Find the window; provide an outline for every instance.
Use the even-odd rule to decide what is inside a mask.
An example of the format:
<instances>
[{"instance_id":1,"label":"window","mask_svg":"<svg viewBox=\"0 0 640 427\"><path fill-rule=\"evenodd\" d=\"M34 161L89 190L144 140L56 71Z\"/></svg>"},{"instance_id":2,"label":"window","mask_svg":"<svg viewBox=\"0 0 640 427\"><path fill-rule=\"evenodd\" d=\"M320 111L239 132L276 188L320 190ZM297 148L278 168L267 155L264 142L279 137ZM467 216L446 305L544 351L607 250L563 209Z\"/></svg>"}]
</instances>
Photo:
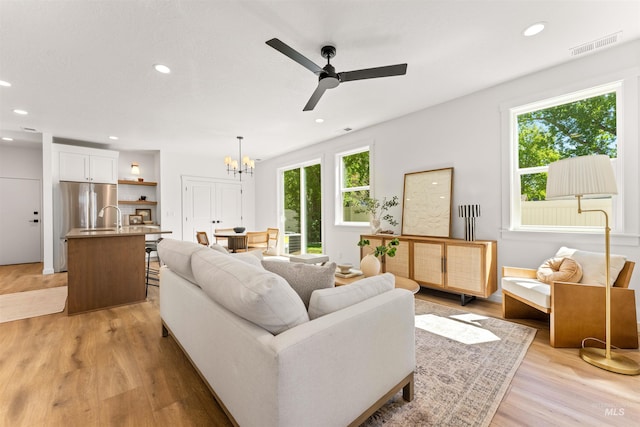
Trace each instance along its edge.
<instances>
[{"instance_id":1,"label":"window","mask_svg":"<svg viewBox=\"0 0 640 427\"><path fill-rule=\"evenodd\" d=\"M610 156L615 172L619 145L618 117L621 86L619 82L558 97L511 109L512 146L514 155L512 180L511 229L550 229L568 231L581 231L604 227L604 215L578 214L576 199L547 201L545 197L548 165L557 160L569 157L597 154L604 154ZM615 217L611 212L619 208L615 203L620 203L621 197L600 199L583 199L582 209L598 209L607 211L611 227L615 229ZM620 190L620 173L616 173Z\"/></svg>"},{"instance_id":2,"label":"window","mask_svg":"<svg viewBox=\"0 0 640 427\"><path fill-rule=\"evenodd\" d=\"M369 197L370 191L370 147L362 147L362 148L338 154L336 163L338 167L337 179L339 190L338 192L339 200L336 204L336 224L351 225L369 225L369 219L367 213L356 212L356 200L359 198Z\"/></svg>"}]
</instances>

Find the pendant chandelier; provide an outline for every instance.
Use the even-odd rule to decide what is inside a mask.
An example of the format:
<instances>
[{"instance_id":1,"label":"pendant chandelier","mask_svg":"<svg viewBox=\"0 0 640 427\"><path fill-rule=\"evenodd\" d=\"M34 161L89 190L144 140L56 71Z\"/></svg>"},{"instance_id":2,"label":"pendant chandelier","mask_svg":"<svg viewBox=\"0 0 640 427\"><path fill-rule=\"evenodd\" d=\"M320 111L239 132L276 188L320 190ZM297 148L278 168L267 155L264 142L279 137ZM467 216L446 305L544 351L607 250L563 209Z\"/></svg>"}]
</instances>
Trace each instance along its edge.
<instances>
[{"instance_id":1,"label":"pendant chandelier","mask_svg":"<svg viewBox=\"0 0 640 427\"><path fill-rule=\"evenodd\" d=\"M239 180L242 181L242 174L253 175L253 171L255 166L255 161L251 159L247 156L242 157L242 143L243 137L239 135L237 138L239 142L239 153L238 160L232 159L232 156L226 156L224 160L229 175L232 171L234 176L239 175ZM238 162L241 161L241 164Z\"/></svg>"}]
</instances>

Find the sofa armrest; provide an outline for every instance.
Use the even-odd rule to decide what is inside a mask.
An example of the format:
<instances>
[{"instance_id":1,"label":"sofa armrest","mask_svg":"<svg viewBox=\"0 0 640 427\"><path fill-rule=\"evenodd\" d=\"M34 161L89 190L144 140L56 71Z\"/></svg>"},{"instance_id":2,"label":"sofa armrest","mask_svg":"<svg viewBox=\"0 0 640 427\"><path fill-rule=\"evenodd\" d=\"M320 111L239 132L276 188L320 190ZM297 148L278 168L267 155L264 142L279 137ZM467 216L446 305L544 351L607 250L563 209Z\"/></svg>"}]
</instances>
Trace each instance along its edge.
<instances>
[{"instance_id":1,"label":"sofa armrest","mask_svg":"<svg viewBox=\"0 0 640 427\"><path fill-rule=\"evenodd\" d=\"M278 335L270 344L278 358L279 376L278 400L281 404L280 425L300 425L301 420L305 420L305 425L314 425L322 420L322 425L347 425L369 408L415 369L415 352L414 299L412 293L403 289L394 289L387 292L293 328Z\"/></svg>"},{"instance_id":2,"label":"sofa armrest","mask_svg":"<svg viewBox=\"0 0 640 427\"><path fill-rule=\"evenodd\" d=\"M550 342L553 347L580 347L584 338L593 337L604 340L605 322L605 294L606 290L604 286L577 283L559 282L551 282L551 291ZM634 289L611 287L611 304L612 344L621 348L638 348L638 338L636 318L635 296ZM592 341L587 345L594 345Z\"/></svg>"},{"instance_id":3,"label":"sofa armrest","mask_svg":"<svg viewBox=\"0 0 640 427\"><path fill-rule=\"evenodd\" d=\"M502 271L502 277L513 277L530 278L537 279L537 270L533 269L513 267L503 266Z\"/></svg>"}]
</instances>

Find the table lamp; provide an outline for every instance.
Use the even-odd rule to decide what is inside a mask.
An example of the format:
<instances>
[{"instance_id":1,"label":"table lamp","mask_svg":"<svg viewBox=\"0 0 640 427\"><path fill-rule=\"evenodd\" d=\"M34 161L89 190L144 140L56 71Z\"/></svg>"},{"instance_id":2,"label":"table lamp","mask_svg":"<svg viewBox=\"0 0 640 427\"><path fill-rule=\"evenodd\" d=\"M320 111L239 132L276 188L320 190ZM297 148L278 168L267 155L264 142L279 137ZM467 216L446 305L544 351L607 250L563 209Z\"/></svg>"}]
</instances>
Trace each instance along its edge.
<instances>
[{"instance_id":1,"label":"table lamp","mask_svg":"<svg viewBox=\"0 0 640 427\"><path fill-rule=\"evenodd\" d=\"M640 375L640 366L637 362L622 355L616 354L611 351L611 292L610 271L610 229L606 211L598 209L582 210L581 205L581 198L602 198L618 194L613 170L610 158L606 155L591 155L586 156L566 158L549 164L546 191L546 199L550 200L575 196L578 202L578 213L589 212L602 212L605 217L605 257L606 273L605 310L605 349L584 347L580 351L580 355L583 360L595 366L612 372L629 375Z\"/></svg>"}]
</instances>

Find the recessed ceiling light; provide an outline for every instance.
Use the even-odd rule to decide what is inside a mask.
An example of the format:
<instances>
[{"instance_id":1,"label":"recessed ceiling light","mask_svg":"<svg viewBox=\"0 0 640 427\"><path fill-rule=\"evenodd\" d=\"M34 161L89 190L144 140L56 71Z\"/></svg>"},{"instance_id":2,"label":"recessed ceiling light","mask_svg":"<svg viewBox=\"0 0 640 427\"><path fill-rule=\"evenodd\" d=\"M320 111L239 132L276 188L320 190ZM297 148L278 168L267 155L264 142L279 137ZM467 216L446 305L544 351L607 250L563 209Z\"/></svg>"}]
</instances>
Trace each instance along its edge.
<instances>
[{"instance_id":1,"label":"recessed ceiling light","mask_svg":"<svg viewBox=\"0 0 640 427\"><path fill-rule=\"evenodd\" d=\"M7 137L2 137L2 140L7 141L13 141L13 138Z\"/></svg>"},{"instance_id":2,"label":"recessed ceiling light","mask_svg":"<svg viewBox=\"0 0 640 427\"><path fill-rule=\"evenodd\" d=\"M8 87L12 86L10 85L12 84L6 81L0 80L0 86Z\"/></svg>"},{"instance_id":3,"label":"recessed ceiling light","mask_svg":"<svg viewBox=\"0 0 640 427\"><path fill-rule=\"evenodd\" d=\"M171 71L169 67L165 65L161 64L155 64L154 67L155 70L161 73L165 74L169 74Z\"/></svg>"},{"instance_id":4,"label":"recessed ceiling light","mask_svg":"<svg viewBox=\"0 0 640 427\"><path fill-rule=\"evenodd\" d=\"M324 121L324 119L320 118L315 119L315 122L318 123L323 123Z\"/></svg>"},{"instance_id":5,"label":"recessed ceiling light","mask_svg":"<svg viewBox=\"0 0 640 427\"><path fill-rule=\"evenodd\" d=\"M28 113L27 111L19 109L14 109L13 112L20 115L27 115Z\"/></svg>"},{"instance_id":6,"label":"recessed ceiling light","mask_svg":"<svg viewBox=\"0 0 640 427\"><path fill-rule=\"evenodd\" d=\"M527 37L533 36L538 34L544 30L546 23L547 22L538 22L529 26L524 30L522 34Z\"/></svg>"},{"instance_id":7,"label":"recessed ceiling light","mask_svg":"<svg viewBox=\"0 0 640 427\"><path fill-rule=\"evenodd\" d=\"M113 140L117 140L120 138L116 136L109 136L109 139Z\"/></svg>"}]
</instances>

